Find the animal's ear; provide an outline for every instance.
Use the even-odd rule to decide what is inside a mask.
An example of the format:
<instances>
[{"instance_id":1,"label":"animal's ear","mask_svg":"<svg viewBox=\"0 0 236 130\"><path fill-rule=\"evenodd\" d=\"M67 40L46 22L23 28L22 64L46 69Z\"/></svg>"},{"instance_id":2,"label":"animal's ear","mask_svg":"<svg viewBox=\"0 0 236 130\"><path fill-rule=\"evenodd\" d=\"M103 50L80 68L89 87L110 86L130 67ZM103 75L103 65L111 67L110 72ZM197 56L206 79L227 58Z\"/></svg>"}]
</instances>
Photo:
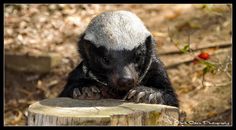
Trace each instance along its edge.
<instances>
[{"instance_id":1,"label":"animal's ear","mask_svg":"<svg viewBox=\"0 0 236 130\"><path fill-rule=\"evenodd\" d=\"M147 50L147 55L151 56L151 55L155 50L155 45L156 43L154 39L154 38L150 35L146 38L145 43Z\"/></svg>"},{"instance_id":2,"label":"animal's ear","mask_svg":"<svg viewBox=\"0 0 236 130\"><path fill-rule=\"evenodd\" d=\"M141 74L140 78L138 82L140 83L143 79L147 73L151 65L152 61L153 54L155 53L155 49L154 44L155 46L155 41L151 35L147 37L145 41L146 51L146 56L144 66L142 67Z\"/></svg>"},{"instance_id":3,"label":"animal's ear","mask_svg":"<svg viewBox=\"0 0 236 130\"><path fill-rule=\"evenodd\" d=\"M89 51L92 45L93 44L89 41L84 39L84 33L83 36L82 34L78 43L78 49L81 56L85 61L89 59Z\"/></svg>"}]
</instances>

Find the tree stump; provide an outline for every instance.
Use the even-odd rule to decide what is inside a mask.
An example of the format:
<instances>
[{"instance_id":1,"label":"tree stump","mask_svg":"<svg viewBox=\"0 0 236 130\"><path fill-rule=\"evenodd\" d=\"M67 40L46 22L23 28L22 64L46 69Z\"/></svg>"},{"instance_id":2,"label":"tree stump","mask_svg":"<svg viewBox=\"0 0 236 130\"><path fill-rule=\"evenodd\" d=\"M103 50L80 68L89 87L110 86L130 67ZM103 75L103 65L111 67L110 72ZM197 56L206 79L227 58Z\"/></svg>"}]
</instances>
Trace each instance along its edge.
<instances>
[{"instance_id":1,"label":"tree stump","mask_svg":"<svg viewBox=\"0 0 236 130\"><path fill-rule=\"evenodd\" d=\"M68 125L99 125L124 126L135 126L156 125L160 126L173 125L178 125L179 113L178 108L170 106L155 104L135 103L127 102L120 100L111 99L91 100L82 100L67 98L56 98L52 99L46 99L35 103L29 106L28 111L28 125L33 126L37 125L41 126Z\"/></svg>"}]
</instances>

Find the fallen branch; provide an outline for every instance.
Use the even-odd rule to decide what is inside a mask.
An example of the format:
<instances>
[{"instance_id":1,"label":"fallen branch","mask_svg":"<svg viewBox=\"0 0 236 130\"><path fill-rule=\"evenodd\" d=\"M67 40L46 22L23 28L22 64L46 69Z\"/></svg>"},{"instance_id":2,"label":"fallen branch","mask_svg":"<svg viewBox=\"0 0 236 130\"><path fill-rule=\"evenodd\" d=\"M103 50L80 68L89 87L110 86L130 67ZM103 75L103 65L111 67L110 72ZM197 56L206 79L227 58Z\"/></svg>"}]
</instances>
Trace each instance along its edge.
<instances>
[{"instance_id":1,"label":"fallen branch","mask_svg":"<svg viewBox=\"0 0 236 130\"><path fill-rule=\"evenodd\" d=\"M192 62L195 58L196 57L192 57L187 54L176 54L174 55L169 55L161 56L161 59L164 59L161 61L163 61L167 69L173 68L176 67L181 64L185 64L185 63L187 64ZM223 49L217 50L213 52L209 52L210 55L214 55L227 52L231 50L231 48L225 48ZM196 51L196 52L193 53L196 54L200 53L200 51ZM174 58L175 60L172 59Z\"/></svg>"},{"instance_id":2,"label":"fallen branch","mask_svg":"<svg viewBox=\"0 0 236 130\"><path fill-rule=\"evenodd\" d=\"M193 51L197 51L205 49L214 48L227 48L232 46L232 42L230 41L226 42L222 42L210 43L203 44L191 43L191 50ZM177 47L173 45L173 46L164 47L160 50L158 51L158 55L166 55L179 54L183 53L177 48L175 48Z\"/></svg>"}]
</instances>

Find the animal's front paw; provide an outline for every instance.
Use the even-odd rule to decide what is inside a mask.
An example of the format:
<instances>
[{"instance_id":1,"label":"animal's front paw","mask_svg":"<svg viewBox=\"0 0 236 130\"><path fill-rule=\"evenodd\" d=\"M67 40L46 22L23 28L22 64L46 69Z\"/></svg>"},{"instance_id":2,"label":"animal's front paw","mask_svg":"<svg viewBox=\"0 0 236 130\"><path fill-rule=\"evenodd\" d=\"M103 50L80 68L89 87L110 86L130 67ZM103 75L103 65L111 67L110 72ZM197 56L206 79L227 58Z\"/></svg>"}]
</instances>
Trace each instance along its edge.
<instances>
[{"instance_id":1,"label":"animal's front paw","mask_svg":"<svg viewBox=\"0 0 236 130\"><path fill-rule=\"evenodd\" d=\"M161 104L163 103L162 94L161 92L154 88L147 87L143 86L139 86L139 87L134 88L130 90L126 96L125 95L124 100L131 101L131 102L144 103Z\"/></svg>"},{"instance_id":2,"label":"animal's front paw","mask_svg":"<svg viewBox=\"0 0 236 130\"><path fill-rule=\"evenodd\" d=\"M81 89L78 88L74 88L73 93L73 98L78 99L100 99L101 97L101 93L99 89L95 86L91 86L89 87L84 87Z\"/></svg>"}]
</instances>

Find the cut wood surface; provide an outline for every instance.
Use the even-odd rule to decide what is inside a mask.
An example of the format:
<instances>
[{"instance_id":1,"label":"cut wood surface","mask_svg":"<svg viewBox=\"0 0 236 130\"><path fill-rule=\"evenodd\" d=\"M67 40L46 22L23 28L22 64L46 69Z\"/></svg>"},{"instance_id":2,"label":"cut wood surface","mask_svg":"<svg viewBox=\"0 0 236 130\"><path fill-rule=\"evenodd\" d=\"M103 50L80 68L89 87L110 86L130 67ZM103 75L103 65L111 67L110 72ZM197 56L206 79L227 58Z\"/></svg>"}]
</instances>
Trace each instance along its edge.
<instances>
[{"instance_id":1,"label":"cut wood surface","mask_svg":"<svg viewBox=\"0 0 236 130\"><path fill-rule=\"evenodd\" d=\"M134 103L129 102L125 102L121 100L110 99L92 100L82 100L67 98L56 98L52 99L47 99L34 103L28 107L28 125L32 126L37 125L41 126L54 125L100 125L123 126L130 126L156 125L160 126L173 125L178 125L179 113L178 108L170 106L156 104Z\"/></svg>"}]
</instances>

